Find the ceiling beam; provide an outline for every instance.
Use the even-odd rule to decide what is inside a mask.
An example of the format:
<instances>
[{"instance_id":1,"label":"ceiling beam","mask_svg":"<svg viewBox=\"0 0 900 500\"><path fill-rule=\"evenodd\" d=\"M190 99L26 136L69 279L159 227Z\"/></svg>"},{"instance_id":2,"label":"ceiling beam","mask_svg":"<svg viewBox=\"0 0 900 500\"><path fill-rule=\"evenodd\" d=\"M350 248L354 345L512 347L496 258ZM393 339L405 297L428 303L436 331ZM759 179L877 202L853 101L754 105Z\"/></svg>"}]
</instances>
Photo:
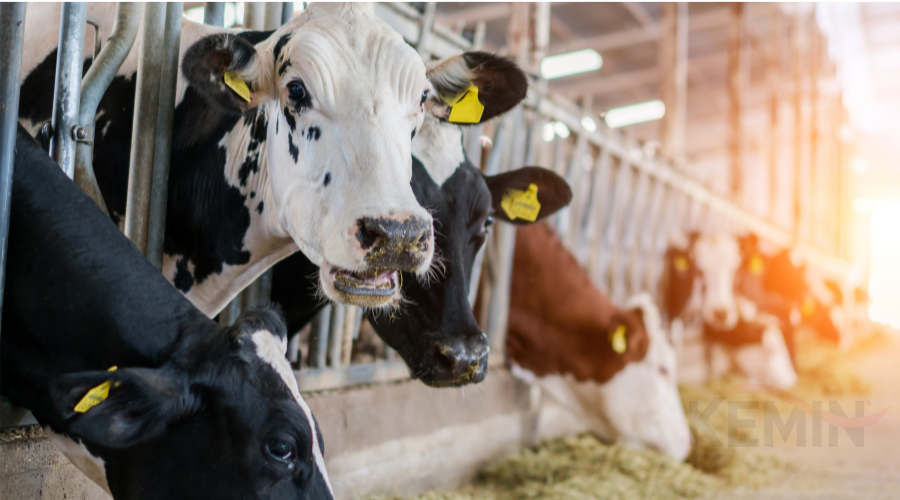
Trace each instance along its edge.
<instances>
[{"instance_id":1,"label":"ceiling beam","mask_svg":"<svg viewBox=\"0 0 900 500\"><path fill-rule=\"evenodd\" d=\"M509 3L499 3L490 5L480 5L473 7L460 9L450 12L436 14L436 21L447 26L455 26L457 22L474 22L483 21L488 22L509 17ZM572 2L553 2L552 7L568 4Z\"/></svg>"},{"instance_id":2,"label":"ceiling beam","mask_svg":"<svg viewBox=\"0 0 900 500\"><path fill-rule=\"evenodd\" d=\"M657 82L659 77L658 67L611 75L599 76L593 79L580 81L576 83L564 84L552 84L550 89L567 96L580 96L586 94L602 94L627 89L634 86L647 85ZM689 60L688 67L689 74L703 73L716 68L725 68L727 64L727 53L721 53Z\"/></svg>"},{"instance_id":3,"label":"ceiling beam","mask_svg":"<svg viewBox=\"0 0 900 500\"><path fill-rule=\"evenodd\" d=\"M655 24L652 18L641 3L635 2L622 2L622 6L635 18L641 26L646 27Z\"/></svg>"},{"instance_id":4,"label":"ceiling beam","mask_svg":"<svg viewBox=\"0 0 900 500\"><path fill-rule=\"evenodd\" d=\"M599 52L617 49L643 43L656 42L661 32L660 25L656 23L642 28L627 30L569 41L552 45L548 48L548 54L557 54L585 48L592 48ZM689 31L697 31L724 26L728 23L729 9L725 8L691 16L688 23Z\"/></svg>"}]
</instances>

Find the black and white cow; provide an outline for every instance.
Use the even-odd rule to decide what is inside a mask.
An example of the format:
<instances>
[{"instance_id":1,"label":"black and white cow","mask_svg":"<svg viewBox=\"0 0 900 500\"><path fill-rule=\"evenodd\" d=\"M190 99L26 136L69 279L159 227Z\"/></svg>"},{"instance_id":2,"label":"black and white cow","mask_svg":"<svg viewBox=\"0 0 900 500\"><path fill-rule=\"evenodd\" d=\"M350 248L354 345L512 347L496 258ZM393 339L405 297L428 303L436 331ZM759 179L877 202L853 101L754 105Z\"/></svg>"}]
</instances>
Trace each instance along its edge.
<instances>
[{"instance_id":1,"label":"black and white cow","mask_svg":"<svg viewBox=\"0 0 900 500\"><path fill-rule=\"evenodd\" d=\"M274 32L238 31L184 22L174 123L163 274L202 311L211 317L221 310L237 293L274 263L299 249L320 267L321 289L330 300L370 307L398 306L400 270L420 276L428 271L434 253L431 215L417 203L408 183L411 175L410 144L426 113L447 118L449 107L442 98L455 96L472 84L479 85L484 120L493 117L511 95L518 101L525 93L528 81L482 52L453 57L427 75L422 59L400 36L374 15L371 4L316 4ZM102 193L115 221L120 222L125 210L130 138L132 133L138 41L100 104L96 126L94 167ZM33 4L28 9L19 120L34 134L50 119L59 5ZM114 4L89 4L89 14L107 27L113 24ZM223 82L226 71L248 86L249 102Z\"/></svg>"},{"instance_id":2,"label":"black and white cow","mask_svg":"<svg viewBox=\"0 0 900 500\"><path fill-rule=\"evenodd\" d=\"M541 207L536 221L551 215L570 202L571 191L565 180L549 170L529 166L494 176L484 176L465 156L460 128L428 117L413 141L413 167L412 188L419 202L431 212L435 222L436 246L442 262L441 270L430 283L422 283L403 272L402 292L406 300L399 310L387 315L370 311L367 316L378 335L400 354L411 370L412 376L433 387L454 387L482 381L487 374L488 341L476 321L468 300L469 282L476 253L484 245L489 228L495 219L516 224L530 224L526 219L510 219L500 205L503 195L511 189L526 191L531 183L536 186ZM278 263L274 268L272 299L285 310L289 332L295 332L312 319L320 306L315 296L315 282L300 283L295 277L315 275L316 267L303 254L297 253Z\"/></svg>"},{"instance_id":3,"label":"black and white cow","mask_svg":"<svg viewBox=\"0 0 900 500\"><path fill-rule=\"evenodd\" d=\"M117 499L334 499L324 462L324 448L318 425L301 395L285 356L287 339L283 318L270 308L245 312L232 327L220 327L193 306L160 275L97 207L72 183L21 126L16 148L2 331L2 394L32 411L50 438L80 470Z\"/></svg>"}]
</instances>

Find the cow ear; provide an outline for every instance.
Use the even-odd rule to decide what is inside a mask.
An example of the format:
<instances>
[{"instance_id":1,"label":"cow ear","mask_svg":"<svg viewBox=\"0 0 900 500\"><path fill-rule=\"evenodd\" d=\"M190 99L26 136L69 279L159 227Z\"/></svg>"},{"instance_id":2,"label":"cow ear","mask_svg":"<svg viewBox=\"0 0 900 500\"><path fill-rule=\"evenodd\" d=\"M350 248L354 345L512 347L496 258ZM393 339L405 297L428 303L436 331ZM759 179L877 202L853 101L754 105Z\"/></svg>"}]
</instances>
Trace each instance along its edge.
<instances>
[{"instance_id":1,"label":"cow ear","mask_svg":"<svg viewBox=\"0 0 900 500\"><path fill-rule=\"evenodd\" d=\"M182 63L182 73L188 83L206 97L210 104L235 112L242 113L274 98L274 64L272 53L257 47L250 42L260 38L256 32L244 33L218 33L201 38L186 50ZM260 47L264 46L266 42L261 42Z\"/></svg>"},{"instance_id":2,"label":"cow ear","mask_svg":"<svg viewBox=\"0 0 900 500\"><path fill-rule=\"evenodd\" d=\"M57 378L51 385L51 392L57 410L69 424L68 433L95 444L111 448L123 448L156 436L164 430L168 424L184 415L192 399L182 383L172 374L159 369L134 368L110 372L99 371L70 373Z\"/></svg>"},{"instance_id":3,"label":"cow ear","mask_svg":"<svg viewBox=\"0 0 900 500\"><path fill-rule=\"evenodd\" d=\"M427 69L427 76L436 92L426 103L428 112L442 121L449 121L461 125L481 123L504 113L516 106L527 96L528 80L525 74L512 60L485 52L475 51L453 56L430 63ZM483 111L470 121L451 120L451 103L457 101L469 105L471 97L466 95L472 87L477 88L477 101L483 107Z\"/></svg>"},{"instance_id":4,"label":"cow ear","mask_svg":"<svg viewBox=\"0 0 900 500\"><path fill-rule=\"evenodd\" d=\"M494 176L486 176L485 180L491 193L493 209L497 218L518 225L526 225L550 216L565 206L571 201L572 195L571 189L564 179L552 171L538 167L524 167L519 169ZM532 191L539 207L535 213L521 213L510 209L511 204L507 203L505 209L503 201L505 195L509 201L527 194Z\"/></svg>"}]
</instances>

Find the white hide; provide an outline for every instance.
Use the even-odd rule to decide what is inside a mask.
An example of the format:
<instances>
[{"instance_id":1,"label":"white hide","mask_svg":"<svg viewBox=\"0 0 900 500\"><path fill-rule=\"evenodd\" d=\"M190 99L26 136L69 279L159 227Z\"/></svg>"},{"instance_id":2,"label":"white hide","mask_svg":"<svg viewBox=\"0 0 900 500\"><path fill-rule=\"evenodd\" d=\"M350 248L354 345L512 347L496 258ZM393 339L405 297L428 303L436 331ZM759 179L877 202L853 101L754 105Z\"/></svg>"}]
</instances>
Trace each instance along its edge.
<instances>
[{"instance_id":1,"label":"white hide","mask_svg":"<svg viewBox=\"0 0 900 500\"><path fill-rule=\"evenodd\" d=\"M539 378L529 371L514 365L512 371L515 376L527 381L539 384L547 395L579 416L596 436L607 442L618 441L627 445L656 449L678 460L684 460L690 449L690 433L676 385L676 362L675 351L668 341L662 329L660 314L649 295L641 294L629 300L627 308L640 307L650 342L646 357L638 362L628 363L625 368L604 384L577 381L571 374L548 376Z\"/></svg>"},{"instance_id":2,"label":"white hide","mask_svg":"<svg viewBox=\"0 0 900 500\"><path fill-rule=\"evenodd\" d=\"M704 322L719 330L730 330L737 324L739 317L734 291L735 275L741 263L740 249L738 243L734 237L726 234L703 234L694 242L693 255L695 263L702 276L703 290L701 304L701 315Z\"/></svg>"},{"instance_id":3,"label":"white hide","mask_svg":"<svg viewBox=\"0 0 900 500\"><path fill-rule=\"evenodd\" d=\"M732 355L735 362L740 371L752 380L781 389L789 389L797 383L797 376L781 331L776 326L768 326L763 334L761 343L738 347L734 349Z\"/></svg>"},{"instance_id":4,"label":"white hide","mask_svg":"<svg viewBox=\"0 0 900 500\"><path fill-rule=\"evenodd\" d=\"M249 262L238 266L225 265L223 271L193 285L186 295L203 313L214 317L240 291L273 264L300 248L316 265L332 265L355 271L365 270L366 262L355 237L357 220L366 216L404 218L413 216L430 223L431 215L417 203L409 184L411 176L411 132L422 124L425 112L420 104L423 91L433 92L422 59L397 32L375 16L372 5L315 3L257 46L257 60L238 76L254 83L253 103L268 116L267 143L259 148L258 172L251 173L245 186L241 186L237 174L247 154L251 128L241 119L220 144L226 148L225 177L245 195L255 191L258 196L246 202L252 217L243 247L252 254ZM59 4L28 4L26 19L26 36L22 75L23 79L58 45ZM295 78L302 79L312 99L312 108L297 116L293 144L300 150L296 163L288 151L288 130L283 111L287 98L286 85ZM181 57L200 38L215 33L236 33L240 31L197 24L184 19L181 41ZM115 21L115 3L90 3L87 13L109 28ZM285 33L293 34L281 51L292 61L284 74L278 77L273 58L275 42ZM117 74L131 76L136 70L141 34ZM165 255L162 273L172 282L180 255ZM180 104L186 89L180 62L176 102ZM434 240L417 272L424 273L430 267ZM313 126L320 128L319 140L308 140L307 131ZM43 124L23 122L32 134ZM87 30L87 47L91 46L94 30ZM326 172L332 177L328 187L322 186ZM261 200L265 208L261 216L256 209ZM340 298L332 290L332 300Z\"/></svg>"},{"instance_id":5,"label":"white hide","mask_svg":"<svg viewBox=\"0 0 900 500\"><path fill-rule=\"evenodd\" d=\"M317 468L321 474L333 498L334 498L333 490L325 466L323 451L320 447L316 431L316 425L311 411L300 394L297 382L289 363L286 358L287 340L264 330L253 332L252 337L258 357L271 366L282 379L287 388L304 413L311 431L312 453Z\"/></svg>"},{"instance_id":6,"label":"white hide","mask_svg":"<svg viewBox=\"0 0 900 500\"><path fill-rule=\"evenodd\" d=\"M105 491L111 495L106 476L105 463L102 459L91 454L81 442L77 442L70 437L60 434L54 432L49 426L44 426L43 432L49 439L69 460L74 466Z\"/></svg>"},{"instance_id":7,"label":"white hide","mask_svg":"<svg viewBox=\"0 0 900 500\"><path fill-rule=\"evenodd\" d=\"M462 132L459 126L443 124L433 117L428 116L412 141L412 154L420 160L434 182L440 187L448 179L465 160L465 155L462 143Z\"/></svg>"}]
</instances>

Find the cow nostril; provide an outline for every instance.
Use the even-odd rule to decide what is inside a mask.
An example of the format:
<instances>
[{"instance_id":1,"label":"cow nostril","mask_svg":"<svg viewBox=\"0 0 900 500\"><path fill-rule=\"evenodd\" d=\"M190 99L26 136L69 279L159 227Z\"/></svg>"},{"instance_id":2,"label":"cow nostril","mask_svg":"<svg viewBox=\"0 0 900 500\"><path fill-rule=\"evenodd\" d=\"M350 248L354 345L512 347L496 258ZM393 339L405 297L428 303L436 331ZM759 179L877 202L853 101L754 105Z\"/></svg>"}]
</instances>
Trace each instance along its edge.
<instances>
[{"instance_id":1,"label":"cow nostril","mask_svg":"<svg viewBox=\"0 0 900 500\"><path fill-rule=\"evenodd\" d=\"M722 309L717 309L713 311L713 316L716 320L720 321L724 321L726 320L728 315L726 310Z\"/></svg>"},{"instance_id":2,"label":"cow nostril","mask_svg":"<svg viewBox=\"0 0 900 500\"><path fill-rule=\"evenodd\" d=\"M446 346L436 345L434 349L434 355L436 367L441 371L452 372L456 369L458 361L457 358L453 354L452 349Z\"/></svg>"},{"instance_id":3,"label":"cow nostril","mask_svg":"<svg viewBox=\"0 0 900 500\"><path fill-rule=\"evenodd\" d=\"M362 247L366 249L373 247L381 236L379 233L366 226L364 223L360 222L356 236Z\"/></svg>"}]
</instances>

